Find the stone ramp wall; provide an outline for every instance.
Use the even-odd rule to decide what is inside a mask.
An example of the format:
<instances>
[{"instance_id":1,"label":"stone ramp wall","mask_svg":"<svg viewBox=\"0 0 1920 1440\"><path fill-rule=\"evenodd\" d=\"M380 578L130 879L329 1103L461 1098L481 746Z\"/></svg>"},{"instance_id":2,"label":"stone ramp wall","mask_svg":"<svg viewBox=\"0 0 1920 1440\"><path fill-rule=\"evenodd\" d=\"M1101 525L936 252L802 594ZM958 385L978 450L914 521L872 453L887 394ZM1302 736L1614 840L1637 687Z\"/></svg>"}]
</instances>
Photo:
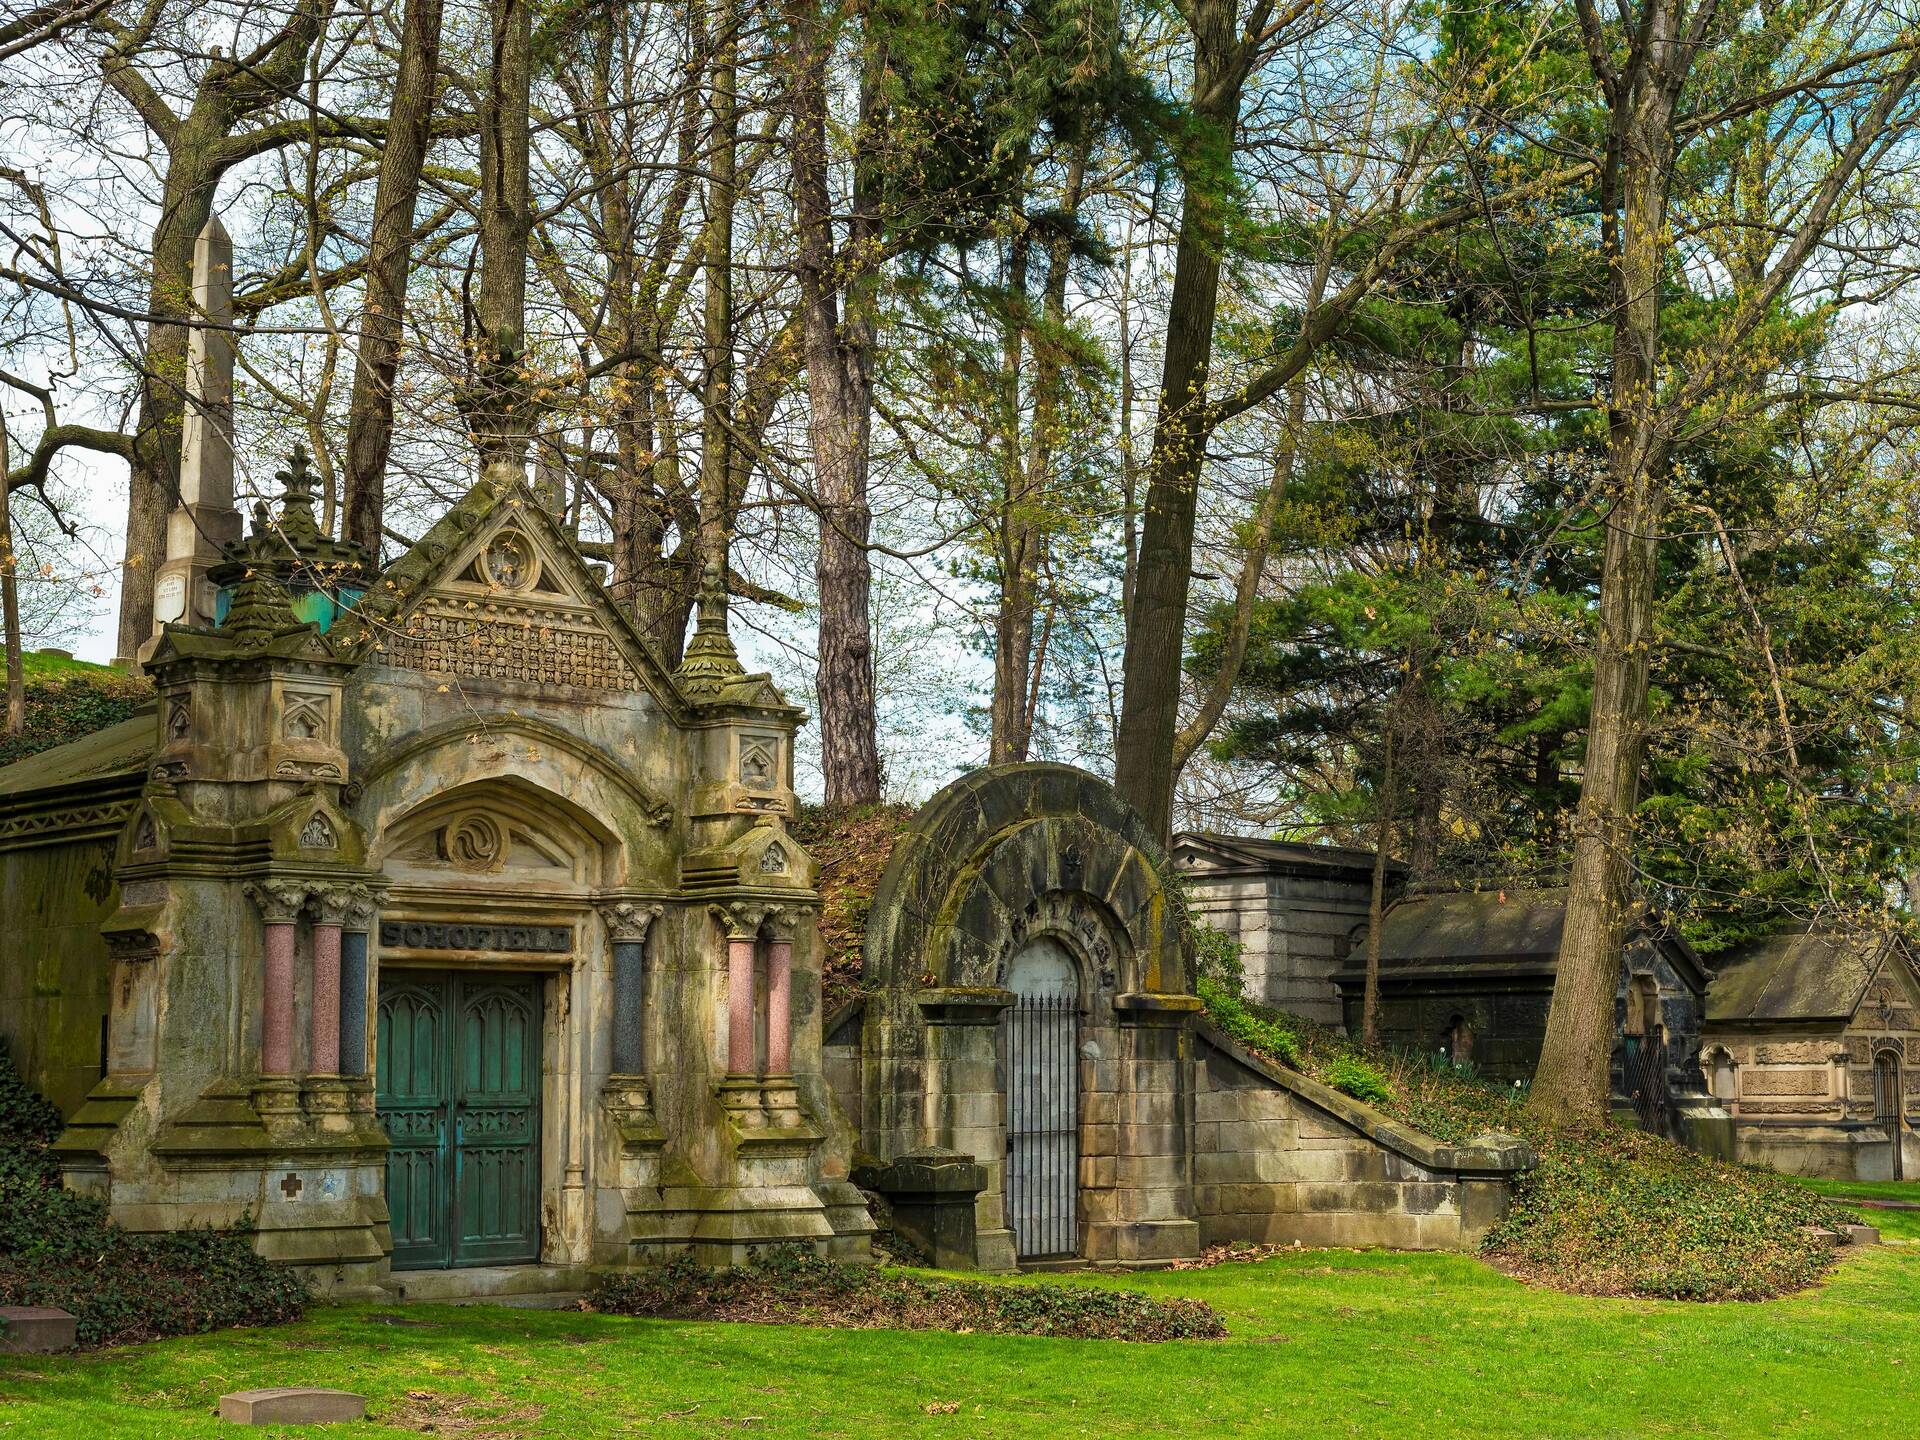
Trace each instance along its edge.
<instances>
[{"instance_id":1,"label":"stone ramp wall","mask_svg":"<svg viewBox=\"0 0 1920 1440\"><path fill-rule=\"evenodd\" d=\"M1261 1060L1204 1022L1196 1028L1195 1137L1195 1211L1205 1246L1236 1241L1427 1250L1471 1250L1506 1212L1513 1178L1534 1162L1530 1148L1514 1137L1486 1136L1464 1146L1449 1146L1397 1124L1365 1105L1301 1075Z\"/></svg>"}]
</instances>

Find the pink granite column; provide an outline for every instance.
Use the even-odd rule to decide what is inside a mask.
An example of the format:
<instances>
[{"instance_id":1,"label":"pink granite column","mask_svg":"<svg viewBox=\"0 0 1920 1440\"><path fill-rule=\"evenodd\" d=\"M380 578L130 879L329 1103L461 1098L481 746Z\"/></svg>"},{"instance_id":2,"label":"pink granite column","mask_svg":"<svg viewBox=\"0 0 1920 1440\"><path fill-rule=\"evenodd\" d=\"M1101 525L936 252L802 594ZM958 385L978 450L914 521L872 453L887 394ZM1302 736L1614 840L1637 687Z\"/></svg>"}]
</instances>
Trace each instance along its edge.
<instances>
[{"instance_id":1,"label":"pink granite column","mask_svg":"<svg viewBox=\"0 0 1920 1440\"><path fill-rule=\"evenodd\" d=\"M728 1072L737 1077L754 1073L754 979L756 940L753 935L729 935L728 940L729 1015Z\"/></svg>"},{"instance_id":2,"label":"pink granite column","mask_svg":"<svg viewBox=\"0 0 1920 1440\"><path fill-rule=\"evenodd\" d=\"M264 924L264 953L261 1074L284 1077L293 1073L294 975L295 925L306 896L302 887L270 883L247 885L246 892L260 910Z\"/></svg>"},{"instance_id":3,"label":"pink granite column","mask_svg":"<svg viewBox=\"0 0 1920 1440\"><path fill-rule=\"evenodd\" d=\"M340 1010L342 926L338 917L328 918L328 911L323 909L321 919L315 923L312 933L312 1004L310 1034L310 1071L328 1076L340 1074Z\"/></svg>"},{"instance_id":4,"label":"pink granite column","mask_svg":"<svg viewBox=\"0 0 1920 1440\"><path fill-rule=\"evenodd\" d=\"M767 1025L767 1073L772 1076L787 1076L791 1069L791 984L792 940L787 938L775 938L769 942Z\"/></svg>"},{"instance_id":5,"label":"pink granite column","mask_svg":"<svg viewBox=\"0 0 1920 1440\"><path fill-rule=\"evenodd\" d=\"M292 1039L294 1016L294 970L295 922L288 920L268 920L265 926L265 971L262 1054L262 1073L274 1075L292 1074Z\"/></svg>"}]
</instances>

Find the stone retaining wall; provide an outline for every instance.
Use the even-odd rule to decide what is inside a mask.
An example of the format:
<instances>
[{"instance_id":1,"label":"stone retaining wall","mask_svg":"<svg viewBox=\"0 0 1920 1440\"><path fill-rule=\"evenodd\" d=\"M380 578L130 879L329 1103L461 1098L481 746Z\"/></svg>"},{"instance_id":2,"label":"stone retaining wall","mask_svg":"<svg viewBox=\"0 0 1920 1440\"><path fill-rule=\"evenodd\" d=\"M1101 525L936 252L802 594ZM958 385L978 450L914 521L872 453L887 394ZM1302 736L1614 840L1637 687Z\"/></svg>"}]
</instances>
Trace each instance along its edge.
<instances>
[{"instance_id":1,"label":"stone retaining wall","mask_svg":"<svg viewBox=\"0 0 1920 1440\"><path fill-rule=\"evenodd\" d=\"M1429 1250L1471 1250L1507 1211L1512 1178L1533 1163L1532 1151L1514 1136L1485 1136L1465 1146L1448 1146L1394 1123L1369 1107L1307 1078L1259 1059L1204 1022L1196 1028L1194 1208L1206 1246L1234 1241Z\"/></svg>"}]
</instances>

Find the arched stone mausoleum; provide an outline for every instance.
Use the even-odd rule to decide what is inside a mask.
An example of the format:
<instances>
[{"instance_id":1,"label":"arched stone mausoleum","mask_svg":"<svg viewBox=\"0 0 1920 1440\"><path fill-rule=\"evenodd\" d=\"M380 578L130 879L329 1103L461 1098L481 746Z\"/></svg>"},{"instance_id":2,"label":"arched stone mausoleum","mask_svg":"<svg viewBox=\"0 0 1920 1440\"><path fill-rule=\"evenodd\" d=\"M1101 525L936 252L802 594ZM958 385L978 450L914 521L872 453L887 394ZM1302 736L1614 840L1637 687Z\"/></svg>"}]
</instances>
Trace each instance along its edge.
<instances>
[{"instance_id":1,"label":"arched stone mausoleum","mask_svg":"<svg viewBox=\"0 0 1920 1440\"><path fill-rule=\"evenodd\" d=\"M919 813L897 847L874 900L864 959L865 1006L860 1071L863 1148L884 1161L930 1146L970 1153L987 1173L977 1209L978 1257L987 1269L1055 1255L1146 1264L1197 1254L1200 1238L1193 1202L1191 1027L1200 1004L1191 993L1156 848L1142 823L1103 782L1067 767L1035 764L980 771L945 789Z\"/></svg>"},{"instance_id":2,"label":"arched stone mausoleum","mask_svg":"<svg viewBox=\"0 0 1920 1440\"><path fill-rule=\"evenodd\" d=\"M1229 1240L1434 1248L1469 1248L1504 1211L1511 1177L1531 1159L1523 1144L1496 1136L1465 1146L1440 1145L1301 1075L1264 1063L1209 1026L1191 989L1164 858L1144 824L1103 780L1061 765L1035 764L984 769L955 782L921 809L897 844L873 902L863 958L863 997L829 1020L825 1067L847 1109L859 1114L866 1171L938 1256L953 1256L958 1232L929 1218L959 1195L972 1198L972 1256L985 1269L1066 1257L1134 1265L1162 1264Z\"/></svg>"},{"instance_id":3,"label":"arched stone mausoleum","mask_svg":"<svg viewBox=\"0 0 1920 1440\"><path fill-rule=\"evenodd\" d=\"M122 1226L152 1231L251 1219L263 1254L307 1266L323 1288L423 1295L574 1288L592 1267L643 1264L680 1249L725 1263L759 1240L790 1239L864 1259L872 1221L848 1174L855 1129L822 1078L814 863L788 831L796 709L734 657L714 576L685 662L669 674L642 642L561 527L520 480L483 481L384 572L316 529L305 469L296 459L282 504L212 571L219 625L167 626L147 658L158 704L119 727L0 771L6 990L28 980L66 1030L36 1052L25 1015L4 1018L31 1075L61 1096L71 1121L58 1146L70 1183L99 1193Z\"/></svg>"}]
</instances>

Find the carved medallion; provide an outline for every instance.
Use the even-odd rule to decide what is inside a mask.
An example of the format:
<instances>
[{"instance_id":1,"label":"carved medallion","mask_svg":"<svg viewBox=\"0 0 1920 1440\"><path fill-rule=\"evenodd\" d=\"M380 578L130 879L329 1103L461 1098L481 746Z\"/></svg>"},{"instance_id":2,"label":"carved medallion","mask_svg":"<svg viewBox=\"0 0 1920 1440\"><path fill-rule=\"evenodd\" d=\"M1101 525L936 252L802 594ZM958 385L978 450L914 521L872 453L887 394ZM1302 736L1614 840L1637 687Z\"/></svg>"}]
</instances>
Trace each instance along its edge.
<instances>
[{"instance_id":1,"label":"carved medallion","mask_svg":"<svg viewBox=\"0 0 1920 1440\"><path fill-rule=\"evenodd\" d=\"M509 590L521 590L531 586L534 570L534 559L531 548L525 538L511 531L503 531L490 542L482 558L483 573L489 582Z\"/></svg>"},{"instance_id":2,"label":"carved medallion","mask_svg":"<svg viewBox=\"0 0 1920 1440\"><path fill-rule=\"evenodd\" d=\"M338 842L333 829L323 813L315 812L304 825L298 836L298 845L304 849L334 849Z\"/></svg>"},{"instance_id":3,"label":"carved medallion","mask_svg":"<svg viewBox=\"0 0 1920 1440\"><path fill-rule=\"evenodd\" d=\"M476 812L452 822L440 832L438 847L442 858L461 869L477 872L496 870L505 864L508 840L501 826L491 816Z\"/></svg>"}]
</instances>

